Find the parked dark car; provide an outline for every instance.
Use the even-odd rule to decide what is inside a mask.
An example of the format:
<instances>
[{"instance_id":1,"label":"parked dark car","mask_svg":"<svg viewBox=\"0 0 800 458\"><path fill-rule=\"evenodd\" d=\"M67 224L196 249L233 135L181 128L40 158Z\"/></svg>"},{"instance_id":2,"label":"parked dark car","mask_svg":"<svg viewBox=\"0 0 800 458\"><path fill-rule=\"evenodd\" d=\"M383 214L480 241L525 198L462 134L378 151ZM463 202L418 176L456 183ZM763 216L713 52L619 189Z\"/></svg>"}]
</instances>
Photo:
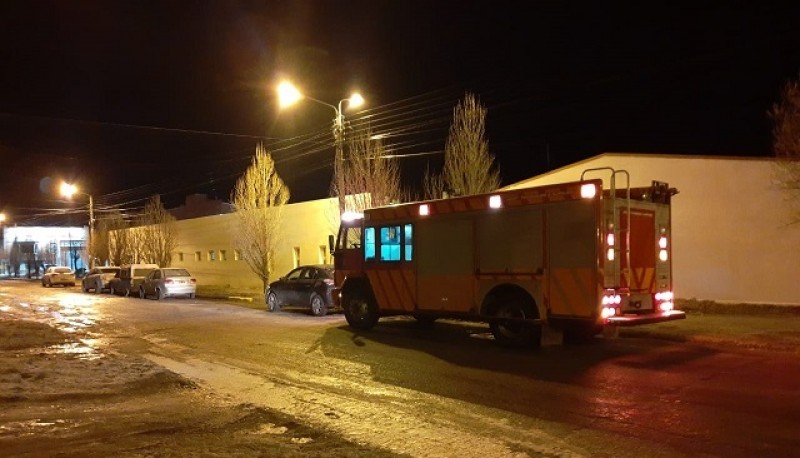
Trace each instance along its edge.
<instances>
[{"instance_id":1,"label":"parked dark car","mask_svg":"<svg viewBox=\"0 0 800 458\"><path fill-rule=\"evenodd\" d=\"M270 283L265 292L265 301L270 312L278 311L283 306L291 306L306 307L310 309L312 314L316 316L324 316L333 308L332 291L334 287L334 271L332 265L308 265L296 268L275 282Z\"/></svg>"},{"instance_id":2,"label":"parked dark car","mask_svg":"<svg viewBox=\"0 0 800 458\"><path fill-rule=\"evenodd\" d=\"M118 275L110 280L108 286L111 294L120 294L124 296L128 296L132 293L136 296L139 292L139 287L146 276L151 272L159 267L157 264L132 264L122 266Z\"/></svg>"},{"instance_id":3,"label":"parked dark car","mask_svg":"<svg viewBox=\"0 0 800 458\"><path fill-rule=\"evenodd\" d=\"M103 267L95 267L90 270L87 275L83 277L81 284L83 293L92 290L97 294L101 293L103 290L108 289L110 280L117 276L120 271L120 267L114 266L107 266Z\"/></svg>"}]
</instances>

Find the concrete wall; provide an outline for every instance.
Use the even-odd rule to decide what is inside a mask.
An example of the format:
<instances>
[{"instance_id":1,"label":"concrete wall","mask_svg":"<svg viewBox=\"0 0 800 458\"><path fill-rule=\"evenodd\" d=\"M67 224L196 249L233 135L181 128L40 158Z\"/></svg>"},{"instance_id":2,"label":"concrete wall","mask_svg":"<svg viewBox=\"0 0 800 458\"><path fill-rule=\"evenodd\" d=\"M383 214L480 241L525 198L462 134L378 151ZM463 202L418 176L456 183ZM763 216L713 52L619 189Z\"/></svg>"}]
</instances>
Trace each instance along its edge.
<instances>
[{"instance_id":1,"label":"concrete wall","mask_svg":"<svg viewBox=\"0 0 800 458\"><path fill-rule=\"evenodd\" d=\"M647 186L654 180L666 182L680 191L674 196L672 214L673 278L676 297L706 299L725 302L785 304L800 304L800 229L798 225L788 226L791 206L787 203L785 194L774 184L774 162L768 159L763 159L607 153L506 187L510 189L579 180L582 170L597 167L609 167L626 170L631 174L631 186ZM624 181L618 177L617 186L624 185ZM586 177L599 178L601 174L596 173Z\"/></svg>"},{"instance_id":2,"label":"concrete wall","mask_svg":"<svg viewBox=\"0 0 800 458\"><path fill-rule=\"evenodd\" d=\"M177 221L178 245L173 260L173 266L186 268L197 278L199 290L225 295L262 294L261 280L249 269L246 262L238 257L234 244L233 231L236 221L236 214L224 214ZM285 206L280 234L281 242L277 250L271 280L279 278L297 265L332 263L328 248L328 234L335 234L338 228L337 203L335 199L322 199Z\"/></svg>"}]
</instances>

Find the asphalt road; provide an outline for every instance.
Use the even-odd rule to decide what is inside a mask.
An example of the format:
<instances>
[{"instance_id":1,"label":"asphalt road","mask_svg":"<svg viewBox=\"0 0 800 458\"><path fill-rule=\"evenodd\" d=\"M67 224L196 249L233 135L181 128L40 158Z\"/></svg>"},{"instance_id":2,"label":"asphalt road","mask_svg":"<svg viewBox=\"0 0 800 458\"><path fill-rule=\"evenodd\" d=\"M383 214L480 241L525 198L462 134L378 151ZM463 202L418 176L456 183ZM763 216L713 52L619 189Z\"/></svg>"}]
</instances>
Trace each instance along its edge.
<instances>
[{"instance_id":1,"label":"asphalt road","mask_svg":"<svg viewBox=\"0 0 800 458\"><path fill-rule=\"evenodd\" d=\"M80 289L44 289L34 283L15 282L8 290L29 302L70 303L85 322L96 323L97 341L124 336L135 343L127 347L216 394L241 403L281 412L315 428L331 431L360 444L412 456L637 456L723 456L727 457L796 456L800 440L800 356L791 352L775 352L630 336L535 350L511 350L495 345L485 325L438 321L433 327L423 327L411 319L384 319L371 332L354 332L339 313L320 318L301 312L270 313L218 301L175 299L160 301L80 293Z\"/></svg>"}]
</instances>

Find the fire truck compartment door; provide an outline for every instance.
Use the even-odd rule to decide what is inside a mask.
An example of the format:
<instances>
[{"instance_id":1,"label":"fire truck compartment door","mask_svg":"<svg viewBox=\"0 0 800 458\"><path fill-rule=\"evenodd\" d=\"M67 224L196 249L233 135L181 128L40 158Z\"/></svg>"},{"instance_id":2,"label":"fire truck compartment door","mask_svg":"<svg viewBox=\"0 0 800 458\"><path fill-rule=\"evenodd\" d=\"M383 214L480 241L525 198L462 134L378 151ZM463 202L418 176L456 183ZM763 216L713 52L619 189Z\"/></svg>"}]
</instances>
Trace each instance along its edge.
<instances>
[{"instance_id":1,"label":"fire truck compartment door","mask_svg":"<svg viewBox=\"0 0 800 458\"><path fill-rule=\"evenodd\" d=\"M473 304L474 291L473 286L474 271L473 254L473 226L470 220L448 219L444 220L426 221L417 224L416 232L417 246L417 268L418 310L469 311Z\"/></svg>"},{"instance_id":2,"label":"fire truck compartment door","mask_svg":"<svg viewBox=\"0 0 800 458\"><path fill-rule=\"evenodd\" d=\"M583 200L564 202L552 205L547 211L548 277L547 289L551 314L563 316L586 317L591 316L597 306L598 273L597 268L598 211L592 201Z\"/></svg>"}]
</instances>

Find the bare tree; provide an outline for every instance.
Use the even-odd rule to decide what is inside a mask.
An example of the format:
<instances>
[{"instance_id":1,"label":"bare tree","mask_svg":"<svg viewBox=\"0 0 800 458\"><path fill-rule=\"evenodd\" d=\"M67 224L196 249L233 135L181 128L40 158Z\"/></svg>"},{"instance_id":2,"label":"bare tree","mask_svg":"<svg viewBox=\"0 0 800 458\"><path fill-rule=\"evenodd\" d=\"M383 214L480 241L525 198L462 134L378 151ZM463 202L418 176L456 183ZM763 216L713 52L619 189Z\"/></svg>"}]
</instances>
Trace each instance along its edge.
<instances>
[{"instance_id":1,"label":"bare tree","mask_svg":"<svg viewBox=\"0 0 800 458\"><path fill-rule=\"evenodd\" d=\"M794 207L792 218L792 223L800 223L800 80L793 80L784 85L779 102L775 103L769 113L774 122L773 131L773 148L777 158L778 180Z\"/></svg>"},{"instance_id":2,"label":"bare tree","mask_svg":"<svg viewBox=\"0 0 800 458\"><path fill-rule=\"evenodd\" d=\"M501 183L499 173L494 167L494 156L489 153L488 142L485 138L485 120L487 111L473 94L467 93L463 101L458 104L454 110L454 115L445 147L442 177L447 190L454 195L469 195L485 193L493 191L499 187Z\"/></svg>"},{"instance_id":3,"label":"bare tree","mask_svg":"<svg viewBox=\"0 0 800 458\"><path fill-rule=\"evenodd\" d=\"M432 171L429 166L427 166L424 173L423 180L423 197L425 200L440 199L444 197L446 187L443 176Z\"/></svg>"},{"instance_id":4,"label":"bare tree","mask_svg":"<svg viewBox=\"0 0 800 458\"><path fill-rule=\"evenodd\" d=\"M177 244L177 233L175 225L175 219L164 207L159 196L155 194L146 204L143 213L137 218L138 228L132 232L138 236L137 245L141 247L141 253L140 262L153 263L165 268L171 265L173 253Z\"/></svg>"},{"instance_id":5,"label":"bare tree","mask_svg":"<svg viewBox=\"0 0 800 458\"><path fill-rule=\"evenodd\" d=\"M290 191L278 174L273 159L263 146L259 144L249 167L237 181L232 193L231 198L237 221L234 237L235 243L252 272L260 278L264 288L269 284L272 267L272 261L277 244L283 207L289 199Z\"/></svg>"},{"instance_id":6,"label":"bare tree","mask_svg":"<svg viewBox=\"0 0 800 458\"><path fill-rule=\"evenodd\" d=\"M348 156L342 167L342 176L340 180L342 184L344 195L348 197L345 201L345 210L352 211L362 211L369 208L386 205L399 202L403 195L400 180L400 169L396 160L387 156L382 140L373 138L371 129L367 128L352 135L348 143L349 151Z\"/></svg>"},{"instance_id":7,"label":"bare tree","mask_svg":"<svg viewBox=\"0 0 800 458\"><path fill-rule=\"evenodd\" d=\"M97 223L97 227L93 232L89 246L89 253L90 259L94 259L99 265L104 265L110 259L109 244L109 229L106 219L100 219Z\"/></svg>"},{"instance_id":8,"label":"bare tree","mask_svg":"<svg viewBox=\"0 0 800 458\"><path fill-rule=\"evenodd\" d=\"M128 225L119 211L113 211L104 221L105 225L108 231L109 259L113 265L121 265L134 262L133 250L134 251L132 230L128 228Z\"/></svg>"}]
</instances>

